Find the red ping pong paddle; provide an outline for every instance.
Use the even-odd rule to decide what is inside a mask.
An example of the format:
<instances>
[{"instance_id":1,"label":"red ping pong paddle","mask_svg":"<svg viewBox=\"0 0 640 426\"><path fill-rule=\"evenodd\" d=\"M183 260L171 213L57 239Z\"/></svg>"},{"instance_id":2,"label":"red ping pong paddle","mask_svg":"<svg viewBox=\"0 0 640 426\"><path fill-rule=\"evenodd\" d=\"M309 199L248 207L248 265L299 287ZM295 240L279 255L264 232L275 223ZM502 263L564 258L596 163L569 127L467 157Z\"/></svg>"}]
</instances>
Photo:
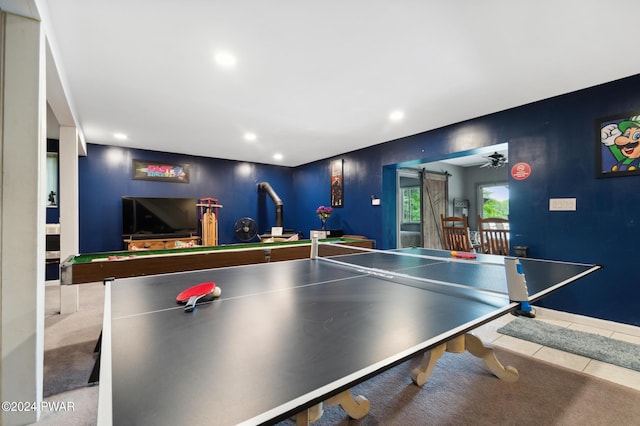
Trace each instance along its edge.
<instances>
[{"instance_id":1,"label":"red ping pong paddle","mask_svg":"<svg viewBox=\"0 0 640 426\"><path fill-rule=\"evenodd\" d=\"M212 282L205 282L207 283L202 283L189 287L177 295L176 300L179 304L186 303L185 312L192 312L199 301L208 301L221 295L221 289Z\"/></svg>"},{"instance_id":2,"label":"red ping pong paddle","mask_svg":"<svg viewBox=\"0 0 640 426\"><path fill-rule=\"evenodd\" d=\"M475 259L477 257L474 253L462 252L452 251L451 254L452 257L461 258L471 259Z\"/></svg>"}]
</instances>

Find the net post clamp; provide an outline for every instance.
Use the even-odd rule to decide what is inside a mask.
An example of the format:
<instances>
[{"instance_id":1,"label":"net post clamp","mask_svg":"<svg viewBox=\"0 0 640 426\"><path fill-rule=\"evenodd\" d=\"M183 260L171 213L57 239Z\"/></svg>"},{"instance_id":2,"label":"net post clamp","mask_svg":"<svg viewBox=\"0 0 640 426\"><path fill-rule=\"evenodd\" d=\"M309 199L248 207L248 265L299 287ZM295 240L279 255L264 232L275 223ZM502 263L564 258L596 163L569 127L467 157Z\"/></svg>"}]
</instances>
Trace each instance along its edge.
<instances>
[{"instance_id":1,"label":"net post clamp","mask_svg":"<svg viewBox=\"0 0 640 426\"><path fill-rule=\"evenodd\" d=\"M527 288L525 275L522 270L522 266L518 258L512 257L505 257L505 268L507 283L509 297L511 301L519 302L520 308L515 310L515 314L525 316L532 317L536 316L529 302L528 288Z\"/></svg>"},{"instance_id":2,"label":"net post clamp","mask_svg":"<svg viewBox=\"0 0 640 426\"><path fill-rule=\"evenodd\" d=\"M315 260L318 256L318 243L319 239L317 231L312 231L311 236L311 249L310 258Z\"/></svg>"}]
</instances>

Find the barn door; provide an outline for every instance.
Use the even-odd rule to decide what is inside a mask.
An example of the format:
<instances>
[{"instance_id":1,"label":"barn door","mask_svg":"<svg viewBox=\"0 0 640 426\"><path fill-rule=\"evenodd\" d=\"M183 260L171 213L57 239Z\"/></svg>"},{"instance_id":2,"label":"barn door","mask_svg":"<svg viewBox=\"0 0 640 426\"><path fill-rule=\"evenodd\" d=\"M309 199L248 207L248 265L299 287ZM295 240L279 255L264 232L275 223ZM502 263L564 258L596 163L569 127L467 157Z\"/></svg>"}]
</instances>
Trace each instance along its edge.
<instances>
[{"instance_id":1,"label":"barn door","mask_svg":"<svg viewBox=\"0 0 640 426\"><path fill-rule=\"evenodd\" d=\"M428 248L443 249L442 244L440 214L447 215L446 211L448 199L448 174L431 172L423 170L422 175L422 189L423 211L422 225L423 247Z\"/></svg>"}]
</instances>

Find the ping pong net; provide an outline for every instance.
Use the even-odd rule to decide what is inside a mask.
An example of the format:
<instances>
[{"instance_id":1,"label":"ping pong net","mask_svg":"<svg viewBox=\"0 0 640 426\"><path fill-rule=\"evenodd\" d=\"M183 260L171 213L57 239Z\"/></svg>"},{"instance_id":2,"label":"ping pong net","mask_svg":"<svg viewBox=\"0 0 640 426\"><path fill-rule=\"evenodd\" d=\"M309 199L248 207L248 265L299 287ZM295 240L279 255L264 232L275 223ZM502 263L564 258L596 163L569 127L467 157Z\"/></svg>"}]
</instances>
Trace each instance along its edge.
<instances>
[{"instance_id":1,"label":"ping pong net","mask_svg":"<svg viewBox=\"0 0 640 426\"><path fill-rule=\"evenodd\" d=\"M311 258L321 262L327 262L343 268L350 268L357 273L391 281L400 284L437 292L451 294L466 298L481 299L497 305L513 302L521 303L518 311L526 313L531 310L526 282L518 259L508 257L487 261L455 258L445 251L430 251L426 254L419 250L378 250L319 241L312 237Z\"/></svg>"}]
</instances>

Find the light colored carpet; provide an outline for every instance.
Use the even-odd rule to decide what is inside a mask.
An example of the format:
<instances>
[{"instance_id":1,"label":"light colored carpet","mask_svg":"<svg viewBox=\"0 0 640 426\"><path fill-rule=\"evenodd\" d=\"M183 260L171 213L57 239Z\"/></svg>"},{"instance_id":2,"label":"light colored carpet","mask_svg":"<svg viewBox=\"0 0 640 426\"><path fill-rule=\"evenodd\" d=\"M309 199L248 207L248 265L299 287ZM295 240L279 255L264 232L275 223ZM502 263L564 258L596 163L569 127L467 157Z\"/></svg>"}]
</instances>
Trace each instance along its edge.
<instances>
[{"instance_id":1,"label":"light colored carpet","mask_svg":"<svg viewBox=\"0 0 640 426\"><path fill-rule=\"evenodd\" d=\"M418 357L355 387L352 393L365 395L371 402L371 412L361 420L352 420L338 407L328 407L317 425L321 426L334 425L497 425L635 425L640 413L640 392L580 373L502 350L496 349L498 357L504 365L511 365L517 368L520 374L519 380L514 383L503 382L487 371L482 360L468 353L458 354L446 354L439 360L429 381L421 389L411 382L411 372L421 361ZM279 426L294 425L294 421L284 421Z\"/></svg>"},{"instance_id":2,"label":"light colored carpet","mask_svg":"<svg viewBox=\"0 0 640 426\"><path fill-rule=\"evenodd\" d=\"M76 313L60 315L60 291L58 286L46 286L46 295L44 373L44 381L43 388L45 397L86 385L96 357L93 351L102 327L102 323L104 296L104 286L100 283L80 285L80 308Z\"/></svg>"}]
</instances>

